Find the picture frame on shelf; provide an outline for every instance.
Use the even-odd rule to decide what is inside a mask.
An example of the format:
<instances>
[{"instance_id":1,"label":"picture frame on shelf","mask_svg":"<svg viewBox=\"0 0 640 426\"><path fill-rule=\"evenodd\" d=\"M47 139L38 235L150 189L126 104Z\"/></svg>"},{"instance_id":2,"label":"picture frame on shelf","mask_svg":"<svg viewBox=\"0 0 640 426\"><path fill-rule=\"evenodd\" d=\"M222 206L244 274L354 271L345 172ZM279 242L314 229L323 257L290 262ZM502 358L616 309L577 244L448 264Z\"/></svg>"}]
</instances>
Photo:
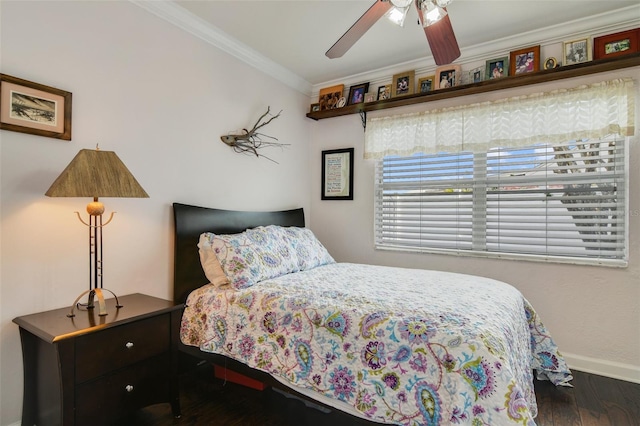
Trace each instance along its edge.
<instances>
[{"instance_id":1,"label":"picture frame on shelf","mask_svg":"<svg viewBox=\"0 0 640 426\"><path fill-rule=\"evenodd\" d=\"M461 80L461 69L460 65L448 64L450 65L444 65L436 68L435 73L435 89L442 89L447 88L454 87L460 84Z\"/></svg>"},{"instance_id":2,"label":"picture frame on shelf","mask_svg":"<svg viewBox=\"0 0 640 426\"><path fill-rule=\"evenodd\" d=\"M505 56L486 61L485 70L485 80L491 80L501 78L509 75L509 56Z\"/></svg>"},{"instance_id":3,"label":"picture frame on shelf","mask_svg":"<svg viewBox=\"0 0 640 426\"><path fill-rule=\"evenodd\" d=\"M72 93L67 91L4 74L0 74L0 129L70 141L71 137L72 101Z\"/></svg>"},{"instance_id":4,"label":"picture frame on shelf","mask_svg":"<svg viewBox=\"0 0 640 426\"><path fill-rule=\"evenodd\" d=\"M540 45L527 47L523 49L515 50L509 54L509 75L525 74L531 72L540 71Z\"/></svg>"},{"instance_id":5,"label":"picture frame on shelf","mask_svg":"<svg viewBox=\"0 0 640 426\"><path fill-rule=\"evenodd\" d=\"M629 30L602 36L594 38L594 59L599 59L619 56L640 51L640 28Z\"/></svg>"},{"instance_id":6,"label":"picture frame on shelf","mask_svg":"<svg viewBox=\"0 0 640 426\"><path fill-rule=\"evenodd\" d=\"M375 94L371 93L367 93L366 95L365 93L365 103L373 102L377 99L375 99Z\"/></svg>"},{"instance_id":7,"label":"picture frame on shelf","mask_svg":"<svg viewBox=\"0 0 640 426\"><path fill-rule=\"evenodd\" d=\"M483 81L483 77L484 67L478 67L473 69L468 72L468 80L467 82L471 84L474 83L478 83L482 81Z\"/></svg>"},{"instance_id":8,"label":"picture frame on shelf","mask_svg":"<svg viewBox=\"0 0 640 426\"><path fill-rule=\"evenodd\" d=\"M557 68L558 67L558 63L555 57L549 57L545 59L544 65L543 67L545 70Z\"/></svg>"},{"instance_id":9,"label":"picture frame on shelf","mask_svg":"<svg viewBox=\"0 0 640 426\"><path fill-rule=\"evenodd\" d=\"M420 78L418 81L417 88L417 92L420 93L427 93L432 91L435 89L434 85L435 75L431 75L429 76Z\"/></svg>"},{"instance_id":10,"label":"picture frame on shelf","mask_svg":"<svg viewBox=\"0 0 640 426\"><path fill-rule=\"evenodd\" d=\"M321 200L353 200L354 153L354 148L345 148L343 149L338 149L322 151L321 182L322 186L321 191Z\"/></svg>"},{"instance_id":11,"label":"picture frame on shelf","mask_svg":"<svg viewBox=\"0 0 640 426\"><path fill-rule=\"evenodd\" d=\"M369 82L360 84L349 87L349 93L347 105L352 105L362 103L365 101L365 94L367 93L369 86Z\"/></svg>"},{"instance_id":12,"label":"picture frame on shelf","mask_svg":"<svg viewBox=\"0 0 640 426\"><path fill-rule=\"evenodd\" d=\"M310 112L315 112L320 111L320 104L318 103L314 103L310 105Z\"/></svg>"},{"instance_id":13,"label":"picture frame on shelf","mask_svg":"<svg viewBox=\"0 0 640 426\"><path fill-rule=\"evenodd\" d=\"M563 42L563 61L564 65L569 65L591 61L592 59L592 51L590 37L584 37L584 38Z\"/></svg>"},{"instance_id":14,"label":"picture frame on shelf","mask_svg":"<svg viewBox=\"0 0 640 426\"><path fill-rule=\"evenodd\" d=\"M401 96L409 95L414 93L415 75L415 70L395 74L393 77L392 90L391 97L393 98Z\"/></svg>"},{"instance_id":15,"label":"picture frame on shelf","mask_svg":"<svg viewBox=\"0 0 640 426\"><path fill-rule=\"evenodd\" d=\"M390 84L388 85L382 85L378 87L377 98L377 100L383 100L390 99L391 97L391 86Z\"/></svg>"},{"instance_id":16,"label":"picture frame on shelf","mask_svg":"<svg viewBox=\"0 0 640 426\"><path fill-rule=\"evenodd\" d=\"M319 103L321 111L326 110L333 109L338 107L339 100L343 97L344 86L345 85L341 84L325 88L319 90Z\"/></svg>"}]
</instances>

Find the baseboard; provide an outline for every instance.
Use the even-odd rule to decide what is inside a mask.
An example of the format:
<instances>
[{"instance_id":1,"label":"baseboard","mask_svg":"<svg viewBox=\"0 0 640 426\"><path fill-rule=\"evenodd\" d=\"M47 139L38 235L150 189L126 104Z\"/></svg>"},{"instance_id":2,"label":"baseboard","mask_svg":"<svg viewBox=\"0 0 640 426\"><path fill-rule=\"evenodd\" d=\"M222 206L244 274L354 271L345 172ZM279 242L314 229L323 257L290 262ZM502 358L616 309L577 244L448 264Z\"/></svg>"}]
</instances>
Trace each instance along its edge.
<instances>
[{"instance_id":1,"label":"baseboard","mask_svg":"<svg viewBox=\"0 0 640 426\"><path fill-rule=\"evenodd\" d=\"M635 383L640 383L640 367L633 365L615 362L599 359L561 352L570 368L584 372L603 376Z\"/></svg>"}]
</instances>

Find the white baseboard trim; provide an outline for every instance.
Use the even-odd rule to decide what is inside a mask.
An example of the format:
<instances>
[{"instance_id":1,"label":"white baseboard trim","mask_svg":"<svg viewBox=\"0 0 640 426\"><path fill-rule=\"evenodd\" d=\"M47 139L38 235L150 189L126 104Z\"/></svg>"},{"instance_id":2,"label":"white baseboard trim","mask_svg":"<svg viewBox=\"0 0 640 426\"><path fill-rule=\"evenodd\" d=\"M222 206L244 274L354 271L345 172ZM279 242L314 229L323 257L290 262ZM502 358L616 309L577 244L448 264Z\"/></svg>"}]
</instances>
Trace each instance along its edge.
<instances>
[{"instance_id":1,"label":"white baseboard trim","mask_svg":"<svg viewBox=\"0 0 640 426\"><path fill-rule=\"evenodd\" d=\"M584 372L640 384L640 367L634 365L615 362L572 354L561 352L570 369L574 369Z\"/></svg>"}]
</instances>

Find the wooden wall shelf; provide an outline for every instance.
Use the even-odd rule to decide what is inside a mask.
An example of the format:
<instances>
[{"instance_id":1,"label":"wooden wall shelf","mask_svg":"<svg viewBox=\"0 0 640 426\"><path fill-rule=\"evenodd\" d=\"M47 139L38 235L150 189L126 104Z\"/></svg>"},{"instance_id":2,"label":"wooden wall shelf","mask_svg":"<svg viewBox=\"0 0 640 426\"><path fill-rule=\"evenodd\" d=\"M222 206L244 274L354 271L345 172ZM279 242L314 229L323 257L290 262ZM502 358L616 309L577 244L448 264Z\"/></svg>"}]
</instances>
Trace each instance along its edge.
<instances>
[{"instance_id":1,"label":"wooden wall shelf","mask_svg":"<svg viewBox=\"0 0 640 426\"><path fill-rule=\"evenodd\" d=\"M437 90L423 94L416 94L383 100L364 103L323 111L310 112L305 115L310 119L318 120L340 116L380 110L457 97L482 93L535 84L616 70L640 65L640 53L633 54L603 59L524 74L457 86L449 88Z\"/></svg>"}]
</instances>

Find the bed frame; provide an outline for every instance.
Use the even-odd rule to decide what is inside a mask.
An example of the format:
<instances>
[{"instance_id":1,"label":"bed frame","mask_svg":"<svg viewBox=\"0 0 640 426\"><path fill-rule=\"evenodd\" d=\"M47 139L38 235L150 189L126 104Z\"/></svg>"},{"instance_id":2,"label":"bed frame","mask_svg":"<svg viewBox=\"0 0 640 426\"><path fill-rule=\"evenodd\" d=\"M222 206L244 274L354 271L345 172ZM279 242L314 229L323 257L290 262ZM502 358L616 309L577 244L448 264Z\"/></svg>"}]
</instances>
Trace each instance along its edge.
<instances>
[{"instance_id":1,"label":"bed frame","mask_svg":"<svg viewBox=\"0 0 640 426\"><path fill-rule=\"evenodd\" d=\"M210 232L220 234L228 234L239 233L249 228L260 226L273 225L305 227L304 213L302 208L284 211L264 212L253 212L224 210L174 203L173 206L175 230L174 275L174 303L185 303L190 292L208 283L200 263L199 252L197 246L201 233Z\"/></svg>"}]
</instances>

